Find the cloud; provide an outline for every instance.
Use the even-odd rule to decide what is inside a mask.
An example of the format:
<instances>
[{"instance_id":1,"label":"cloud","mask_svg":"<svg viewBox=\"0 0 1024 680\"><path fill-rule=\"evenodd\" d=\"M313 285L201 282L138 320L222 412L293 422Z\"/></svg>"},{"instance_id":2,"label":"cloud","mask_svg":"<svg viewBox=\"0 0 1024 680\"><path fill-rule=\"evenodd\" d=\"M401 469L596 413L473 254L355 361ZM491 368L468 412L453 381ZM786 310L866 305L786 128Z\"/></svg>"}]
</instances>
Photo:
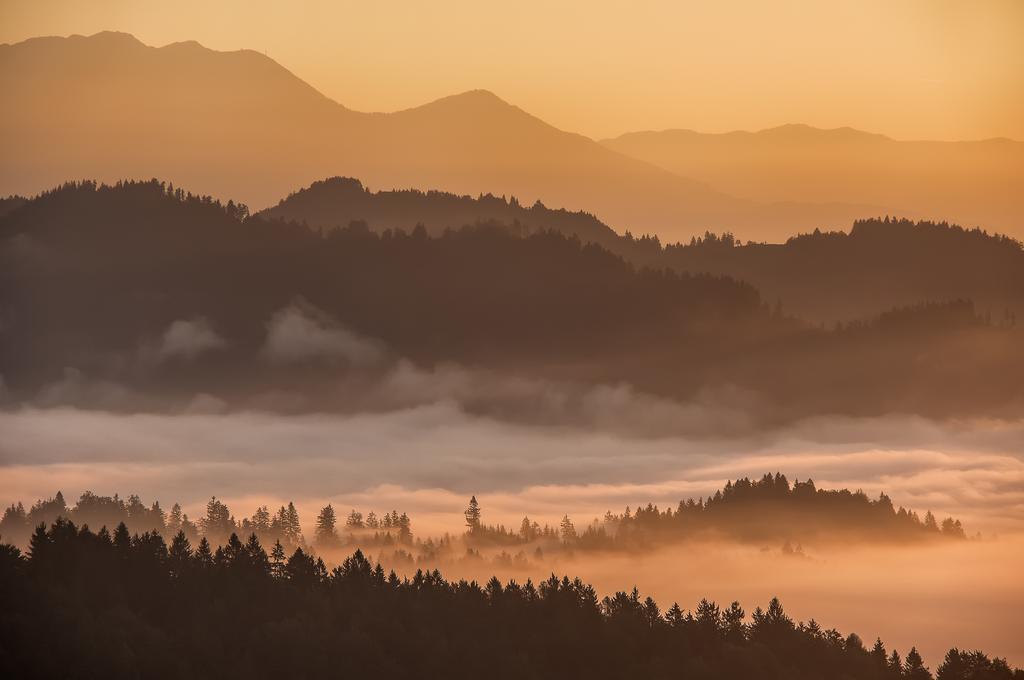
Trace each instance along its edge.
<instances>
[{"instance_id":1,"label":"cloud","mask_svg":"<svg viewBox=\"0 0 1024 680\"><path fill-rule=\"evenodd\" d=\"M349 330L309 304L299 301L275 313L268 324L266 339L262 354L271 362L284 364L305 362L313 360L344 361L354 366L364 367L376 364L384 357L384 350L379 343L361 336Z\"/></svg>"},{"instance_id":2,"label":"cloud","mask_svg":"<svg viewBox=\"0 0 1024 680\"><path fill-rule=\"evenodd\" d=\"M73 496L86 488L105 493L132 493L197 507L212 494L228 498L254 495L314 505L329 498L339 505L381 510L380 502L413 512L438 512L436 529L455 530L463 501L472 493L485 500L493 520L516 522L524 513L553 521L567 511L583 520L640 503L674 504L684 498L711 494L728 479L779 470L792 478L814 478L819 486L861 488L872 496L884 491L898 504L964 519L970 531L1024 530L1024 422L1004 423L994 435L989 424L920 422L916 419L834 419L836 436L821 436L821 422L803 423L756 435L713 439L676 435L654 438L583 427L524 425L468 413L449 402L379 413L288 415L250 412L212 413L223 407L217 400L200 399L190 415L119 414L71 409L24 409L0 414L0 501L30 500L61 489ZM908 441L906 432L924 432L916 441ZM247 515L254 508L232 508Z\"/></svg>"},{"instance_id":3,"label":"cloud","mask_svg":"<svg viewBox=\"0 0 1024 680\"><path fill-rule=\"evenodd\" d=\"M197 318L190 320L177 320L170 324L161 339L156 352L157 360L161 362L173 359L190 360L204 353L224 347L227 343L221 336L216 333L205 319Z\"/></svg>"},{"instance_id":4,"label":"cloud","mask_svg":"<svg viewBox=\"0 0 1024 680\"><path fill-rule=\"evenodd\" d=\"M32 404L43 407L75 406L104 409L122 407L126 404L135 404L138 409L149 405L145 399L121 384L109 381L89 379L83 372L73 367L64 367L62 378L44 386L35 397Z\"/></svg>"}]
</instances>

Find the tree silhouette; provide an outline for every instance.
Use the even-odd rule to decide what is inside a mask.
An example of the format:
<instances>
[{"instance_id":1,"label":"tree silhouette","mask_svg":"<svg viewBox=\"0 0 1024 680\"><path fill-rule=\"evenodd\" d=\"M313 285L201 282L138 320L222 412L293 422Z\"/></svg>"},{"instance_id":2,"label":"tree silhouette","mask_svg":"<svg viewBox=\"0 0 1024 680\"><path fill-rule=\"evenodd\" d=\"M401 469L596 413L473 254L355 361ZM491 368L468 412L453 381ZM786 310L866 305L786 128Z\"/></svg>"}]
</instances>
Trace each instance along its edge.
<instances>
[{"instance_id":1,"label":"tree silhouette","mask_svg":"<svg viewBox=\"0 0 1024 680\"><path fill-rule=\"evenodd\" d=\"M336 517L335 512L332 506L329 504L320 511L316 521L315 538L317 544L328 546L335 545L338 541L338 535L336 529Z\"/></svg>"},{"instance_id":2,"label":"tree silhouette","mask_svg":"<svg viewBox=\"0 0 1024 680\"><path fill-rule=\"evenodd\" d=\"M476 533L479 529L481 525L481 510L478 502L474 494L471 498L468 506L464 513L466 524L470 533Z\"/></svg>"}]
</instances>

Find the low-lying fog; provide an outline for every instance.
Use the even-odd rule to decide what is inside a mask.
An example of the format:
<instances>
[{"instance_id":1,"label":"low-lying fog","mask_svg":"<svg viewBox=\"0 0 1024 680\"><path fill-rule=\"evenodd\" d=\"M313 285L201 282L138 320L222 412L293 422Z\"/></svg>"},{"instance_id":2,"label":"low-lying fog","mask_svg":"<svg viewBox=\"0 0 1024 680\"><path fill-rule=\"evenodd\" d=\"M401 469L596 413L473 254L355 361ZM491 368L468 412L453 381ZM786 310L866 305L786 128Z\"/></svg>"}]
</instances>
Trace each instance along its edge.
<instances>
[{"instance_id":1,"label":"low-lying fog","mask_svg":"<svg viewBox=\"0 0 1024 680\"><path fill-rule=\"evenodd\" d=\"M962 519L969 536L981 531L982 540L903 547L809 547L806 558L789 557L754 546L703 544L638 556L568 559L500 573L505 577L541 577L552 570L583 576L605 592L637 586L667 608L676 599L686 610L704 596L726 603L738 598L749 612L777 594L795 619L816 618L823 626L858 632L869 644L877 634L904 653L911 643L920 646L933 669L950 645L976 647L1024 664L1018 613L1024 608L1024 544L1016 534L1024 529L1024 421L938 423L911 417L814 419L783 428L725 438L674 433L639 436L622 427L525 425L467 413L455 400L446 399L402 409L362 414L284 415L254 412L131 415L66 408L20 408L0 413L0 502L31 501L62 491L71 505L85 489L104 495L138 493L146 504L159 499L166 510L177 500L195 520L212 494L224 500L238 519L251 515L258 505L295 501L308 537L318 508L332 502L342 522L349 509L408 512L419 537L464 530L462 512L471 493L481 501L484 522L517 526L524 515L554 525L567 512L579 527L611 510L642 504L675 505L680 499L711 494L730 479L780 470L791 480L813 478L819 487L861 489L873 496L884 490L897 505ZM450 575L483 578L496 570L490 562L447 565Z\"/></svg>"}]
</instances>

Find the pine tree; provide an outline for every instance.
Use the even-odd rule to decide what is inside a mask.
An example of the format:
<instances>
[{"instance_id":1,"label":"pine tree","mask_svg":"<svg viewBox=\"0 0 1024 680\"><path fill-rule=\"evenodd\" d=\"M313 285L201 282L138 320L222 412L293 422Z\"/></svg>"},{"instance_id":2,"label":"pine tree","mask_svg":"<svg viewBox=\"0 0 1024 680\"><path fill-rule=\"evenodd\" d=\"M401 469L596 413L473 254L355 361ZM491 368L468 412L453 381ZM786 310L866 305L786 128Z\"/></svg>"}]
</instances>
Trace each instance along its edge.
<instances>
[{"instance_id":1,"label":"pine tree","mask_svg":"<svg viewBox=\"0 0 1024 680\"><path fill-rule=\"evenodd\" d=\"M743 621L745 617L745 612L738 601L733 601L729 608L721 612L722 625L726 636L730 641L737 642L742 641L744 637L744 628Z\"/></svg>"},{"instance_id":2,"label":"pine tree","mask_svg":"<svg viewBox=\"0 0 1024 680\"><path fill-rule=\"evenodd\" d=\"M398 540L402 543L406 544L411 543L412 539L411 525L411 521L407 514L403 512L398 521L398 530L399 528Z\"/></svg>"},{"instance_id":3,"label":"pine tree","mask_svg":"<svg viewBox=\"0 0 1024 680\"><path fill-rule=\"evenodd\" d=\"M234 522L232 521L230 512L227 506L213 496L208 502L206 508L206 515L200 522L201 527L204 535L218 541L222 540L235 530Z\"/></svg>"},{"instance_id":4,"label":"pine tree","mask_svg":"<svg viewBox=\"0 0 1024 680\"><path fill-rule=\"evenodd\" d=\"M467 508L464 513L467 526L470 534L479 532L481 524L481 509L475 495L473 495Z\"/></svg>"},{"instance_id":5,"label":"pine tree","mask_svg":"<svg viewBox=\"0 0 1024 680\"><path fill-rule=\"evenodd\" d=\"M924 665L922 658L913 646L907 654L904 664L903 677L908 680L932 680L931 674Z\"/></svg>"},{"instance_id":6,"label":"pine tree","mask_svg":"<svg viewBox=\"0 0 1024 680\"><path fill-rule=\"evenodd\" d=\"M130 549L131 541L129 532L125 523L121 521L116 528L113 537L113 544L118 551L125 553Z\"/></svg>"},{"instance_id":7,"label":"pine tree","mask_svg":"<svg viewBox=\"0 0 1024 680\"><path fill-rule=\"evenodd\" d=\"M208 567L212 565L214 561L211 551L211 547L208 540L205 536L201 538L198 546L193 555L194 561L201 567Z\"/></svg>"},{"instance_id":8,"label":"pine tree","mask_svg":"<svg viewBox=\"0 0 1024 680\"><path fill-rule=\"evenodd\" d=\"M256 534L252 532L245 546L245 554L247 558L248 564L256 574L263 576L271 574L271 566L267 555L262 547Z\"/></svg>"},{"instance_id":9,"label":"pine tree","mask_svg":"<svg viewBox=\"0 0 1024 680\"><path fill-rule=\"evenodd\" d=\"M316 520L315 537L317 544L325 546L334 546L338 541L338 537L336 529L336 515L332 505L328 504L320 512Z\"/></svg>"},{"instance_id":10,"label":"pine tree","mask_svg":"<svg viewBox=\"0 0 1024 680\"><path fill-rule=\"evenodd\" d=\"M347 518L346 519L346 526L352 529L361 529L365 527L362 513L352 509Z\"/></svg>"},{"instance_id":11,"label":"pine tree","mask_svg":"<svg viewBox=\"0 0 1024 680\"><path fill-rule=\"evenodd\" d=\"M172 507L172 509L167 518L167 530L171 532L176 532L182 528L182 519L183 515L181 507L179 503L175 503Z\"/></svg>"},{"instance_id":12,"label":"pine tree","mask_svg":"<svg viewBox=\"0 0 1024 680\"><path fill-rule=\"evenodd\" d=\"M289 502L287 507L286 522L286 539L293 545L299 545L302 541L302 536L300 523L298 514L293 503Z\"/></svg>"},{"instance_id":13,"label":"pine tree","mask_svg":"<svg viewBox=\"0 0 1024 680\"><path fill-rule=\"evenodd\" d=\"M264 505L257 508L252 517L251 520L252 527L261 534L269 532L271 525L271 517L267 506Z\"/></svg>"},{"instance_id":14,"label":"pine tree","mask_svg":"<svg viewBox=\"0 0 1024 680\"><path fill-rule=\"evenodd\" d=\"M880 637L877 638L871 651L872 662L876 669L883 672L886 668L887 662L887 653Z\"/></svg>"},{"instance_id":15,"label":"pine tree","mask_svg":"<svg viewBox=\"0 0 1024 680\"><path fill-rule=\"evenodd\" d=\"M902 660L895 648L889 656L888 665L889 676L893 678L901 678L903 669Z\"/></svg>"},{"instance_id":16,"label":"pine tree","mask_svg":"<svg viewBox=\"0 0 1024 680\"><path fill-rule=\"evenodd\" d=\"M284 576L284 571L286 563L285 552L280 540L276 541L271 553L271 574L279 578Z\"/></svg>"},{"instance_id":17,"label":"pine tree","mask_svg":"<svg viewBox=\"0 0 1024 680\"><path fill-rule=\"evenodd\" d=\"M577 533L573 523L569 517L566 514L561 521L560 526L560 534L563 541L568 542L575 541L577 538Z\"/></svg>"},{"instance_id":18,"label":"pine tree","mask_svg":"<svg viewBox=\"0 0 1024 680\"><path fill-rule=\"evenodd\" d=\"M673 627L681 626L685 621L685 617L677 602L674 602L665 615L665 619L668 624Z\"/></svg>"}]
</instances>

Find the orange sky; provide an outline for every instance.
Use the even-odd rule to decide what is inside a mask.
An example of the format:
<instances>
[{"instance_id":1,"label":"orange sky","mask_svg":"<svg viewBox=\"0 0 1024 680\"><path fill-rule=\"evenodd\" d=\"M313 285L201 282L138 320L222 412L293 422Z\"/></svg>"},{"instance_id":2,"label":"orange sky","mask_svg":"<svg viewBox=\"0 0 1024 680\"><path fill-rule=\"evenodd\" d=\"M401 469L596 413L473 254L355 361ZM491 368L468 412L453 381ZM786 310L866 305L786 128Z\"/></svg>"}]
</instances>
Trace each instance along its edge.
<instances>
[{"instance_id":1,"label":"orange sky","mask_svg":"<svg viewBox=\"0 0 1024 680\"><path fill-rule=\"evenodd\" d=\"M487 88L561 128L601 138L632 130L680 127L709 131L764 128L795 121L830 128L845 125L905 138L968 139L1003 136L1024 140L1024 3L1013 0L843 0L832 2L721 0L712 3L670 2L522 2L505 4L439 0L430 3L250 0L153 2L149 0L0 0L0 42L15 42L34 36L122 30L154 46L192 38L213 49L261 49L329 96L358 110L396 110L472 88Z\"/></svg>"}]
</instances>

